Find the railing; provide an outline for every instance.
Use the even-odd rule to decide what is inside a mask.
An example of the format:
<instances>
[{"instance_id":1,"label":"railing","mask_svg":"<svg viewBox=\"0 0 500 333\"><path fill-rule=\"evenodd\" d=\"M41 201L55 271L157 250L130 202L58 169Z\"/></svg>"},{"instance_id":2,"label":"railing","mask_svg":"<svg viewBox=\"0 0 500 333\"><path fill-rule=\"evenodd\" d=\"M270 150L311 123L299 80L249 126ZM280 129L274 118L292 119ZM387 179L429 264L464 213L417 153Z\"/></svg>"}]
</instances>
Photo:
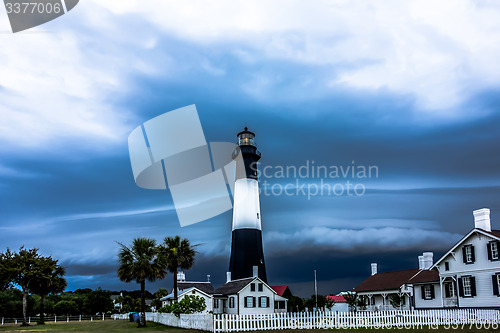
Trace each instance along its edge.
<instances>
[{"instance_id":1,"label":"railing","mask_svg":"<svg viewBox=\"0 0 500 333\"><path fill-rule=\"evenodd\" d=\"M194 329L208 331L214 331L214 315L210 314L182 314L178 317L171 313L155 313L147 312L146 315L146 320L151 321L165 325L169 326L178 327L189 329Z\"/></svg>"},{"instance_id":2,"label":"railing","mask_svg":"<svg viewBox=\"0 0 500 333\"><path fill-rule=\"evenodd\" d=\"M72 315L64 316L45 316L44 319L45 322L58 322L91 321L99 320L120 319L126 319L124 318L113 318L114 315ZM17 324L23 322L23 318L6 318L2 317L0 320L0 325L11 324ZM27 323L32 324L30 323L35 323L41 318L38 316L28 316L27 319Z\"/></svg>"}]
</instances>

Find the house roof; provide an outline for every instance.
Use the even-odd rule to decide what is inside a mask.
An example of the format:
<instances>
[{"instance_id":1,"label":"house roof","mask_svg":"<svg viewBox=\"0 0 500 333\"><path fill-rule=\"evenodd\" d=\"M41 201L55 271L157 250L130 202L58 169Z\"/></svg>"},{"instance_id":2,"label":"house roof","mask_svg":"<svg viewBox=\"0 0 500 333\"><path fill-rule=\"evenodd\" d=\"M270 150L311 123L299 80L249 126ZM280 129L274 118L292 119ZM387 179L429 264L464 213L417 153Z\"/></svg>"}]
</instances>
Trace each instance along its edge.
<instances>
[{"instance_id":1,"label":"house roof","mask_svg":"<svg viewBox=\"0 0 500 333\"><path fill-rule=\"evenodd\" d=\"M236 294L255 279L257 279L253 277L249 278L247 278L229 281L222 286L215 290L214 294L220 294L225 295Z\"/></svg>"},{"instance_id":2,"label":"house roof","mask_svg":"<svg viewBox=\"0 0 500 333\"><path fill-rule=\"evenodd\" d=\"M214 293L214 289L211 283L209 282L199 282L187 281L183 281L177 283L178 290L182 290L187 289L194 287L208 294L212 294Z\"/></svg>"},{"instance_id":3,"label":"house roof","mask_svg":"<svg viewBox=\"0 0 500 333\"><path fill-rule=\"evenodd\" d=\"M500 230L496 230L486 231L482 229L478 228L474 228L461 239L447 252L438 260L434 263L431 269L436 267L440 263L452 252L461 244L473 234L477 232L496 239L500 241Z\"/></svg>"},{"instance_id":4,"label":"house roof","mask_svg":"<svg viewBox=\"0 0 500 333\"><path fill-rule=\"evenodd\" d=\"M439 274L437 271L433 270L407 269L409 270L404 270L374 274L365 280L354 289L356 292L390 290L398 290L403 284L417 283L432 282L439 281Z\"/></svg>"},{"instance_id":5,"label":"house roof","mask_svg":"<svg viewBox=\"0 0 500 333\"><path fill-rule=\"evenodd\" d=\"M210 294L209 294L195 287L190 287L192 288L184 289L179 291L178 296L179 297L185 294L187 294L194 290L196 290L202 294L204 294L209 297L212 295ZM174 294L173 292L169 294L159 299L162 301L172 299L174 299Z\"/></svg>"},{"instance_id":6,"label":"house roof","mask_svg":"<svg viewBox=\"0 0 500 333\"><path fill-rule=\"evenodd\" d=\"M283 285L281 286L271 286L271 287L279 296L283 296L283 295L288 287L289 286Z\"/></svg>"},{"instance_id":7,"label":"house roof","mask_svg":"<svg viewBox=\"0 0 500 333\"><path fill-rule=\"evenodd\" d=\"M331 295L330 296L326 296L327 301L328 300L332 300L336 303L346 303L344 296L340 295L334 295L336 296Z\"/></svg>"}]
</instances>

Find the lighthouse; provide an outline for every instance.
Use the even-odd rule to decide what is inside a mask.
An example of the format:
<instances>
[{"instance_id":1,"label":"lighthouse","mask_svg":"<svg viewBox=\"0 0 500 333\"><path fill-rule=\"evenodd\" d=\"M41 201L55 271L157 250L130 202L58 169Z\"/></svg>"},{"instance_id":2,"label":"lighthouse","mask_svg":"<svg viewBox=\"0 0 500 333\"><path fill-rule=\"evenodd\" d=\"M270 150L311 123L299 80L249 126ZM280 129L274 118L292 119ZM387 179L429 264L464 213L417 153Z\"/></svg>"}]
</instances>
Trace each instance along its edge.
<instances>
[{"instance_id":1,"label":"lighthouse","mask_svg":"<svg viewBox=\"0 0 500 333\"><path fill-rule=\"evenodd\" d=\"M267 283L267 279L263 252L260 208L257 163L261 157L261 153L257 149L255 142L255 134L245 127L244 131L237 134L238 140L238 146L232 156L237 162L235 177L231 250L229 270L231 280L252 277L256 275L265 282ZM241 158L235 159L241 155Z\"/></svg>"}]
</instances>

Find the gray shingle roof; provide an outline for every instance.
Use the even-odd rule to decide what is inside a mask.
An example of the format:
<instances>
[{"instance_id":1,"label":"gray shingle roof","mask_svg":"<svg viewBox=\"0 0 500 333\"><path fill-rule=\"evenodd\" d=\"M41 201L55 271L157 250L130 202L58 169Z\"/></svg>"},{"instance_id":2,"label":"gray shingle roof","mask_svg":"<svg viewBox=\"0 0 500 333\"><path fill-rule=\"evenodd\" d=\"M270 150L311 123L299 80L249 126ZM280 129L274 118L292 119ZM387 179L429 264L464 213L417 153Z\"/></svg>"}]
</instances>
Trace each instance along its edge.
<instances>
[{"instance_id":1,"label":"gray shingle roof","mask_svg":"<svg viewBox=\"0 0 500 333\"><path fill-rule=\"evenodd\" d=\"M182 282L178 282L177 285L179 290L190 289L188 288L194 287L208 294L212 294L214 293L214 289L211 283L209 282L196 282L184 281Z\"/></svg>"},{"instance_id":2,"label":"gray shingle roof","mask_svg":"<svg viewBox=\"0 0 500 333\"><path fill-rule=\"evenodd\" d=\"M235 294L237 293L255 279L254 277L250 277L252 278L247 278L235 280L228 282L222 286L217 289L214 293L217 294L228 295Z\"/></svg>"}]
</instances>

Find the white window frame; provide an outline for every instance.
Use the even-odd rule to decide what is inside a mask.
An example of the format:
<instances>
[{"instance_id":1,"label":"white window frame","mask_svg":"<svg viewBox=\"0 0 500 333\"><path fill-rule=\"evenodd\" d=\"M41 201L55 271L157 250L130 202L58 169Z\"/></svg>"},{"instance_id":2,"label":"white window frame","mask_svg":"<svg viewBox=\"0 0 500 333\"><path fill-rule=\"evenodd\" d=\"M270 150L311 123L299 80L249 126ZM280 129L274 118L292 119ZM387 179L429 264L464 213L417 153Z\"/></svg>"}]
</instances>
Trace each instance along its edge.
<instances>
[{"instance_id":1,"label":"white window frame","mask_svg":"<svg viewBox=\"0 0 500 333\"><path fill-rule=\"evenodd\" d=\"M423 286L424 290L424 298L427 300L432 299L432 296L431 285L425 285Z\"/></svg>"},{"instance_id":2,"label":"white window frame","mask_svg":"<svg viewBox=\"0 0 500 333\"><path fill-rule=\"evenodd\" d=\"M262 308L267 308L267 298L266 296L262 296L260 297L259 298L259 307Z\"/></svg>"},{"instance_id":3,"label":"white window frame","mask_svg":"<svg viewBox=\"0 0 500 333\"><path fill-rule=\"evenodd\" d=\"M245 299L245 303L247 308L251 308L255 307L253 305L253 297L249 296L248 295Z\"/></svg>"},{"instance_id":4,"label":"white window frame","mask_svg":"<svg viewBox=\"0 0 500 333\"><path fill-rule=\"evenodd\" d=\"M497 242L493 242L491 243L490 244L491 256L492 260L498 260L499 258L499 253L498 244Z\"/></svg>"},{"instance_id":5,"label":"white window frame","mask_svg":"<svg viewBox=\"0 0 500 333\"><path fill-rule=\"evenodd\" d=\"M234 297L230 297L229 300L229 308L234 308L235 306L235 299Z\"/></svg>"},{"instance_id":6,"label":"white window frame","mask_svg":"<svg viewBox=\"0 0 500 333\"><path fill-rule=\"evenodd\" d=\"M452 297L456 297L456 293L455 286L453 282L448 282L446 285L446 287L448 291L450 296L449 295L450 299Z\"/></svg>"},{"instance_id":7,"label":"white window frame","mask_svg":"<svg viewBox=\"0 0 500 333\"><path fill-rule=\"evenodd\" d=\"M214 308L219 308L219 299L214 299Z\"/></svg>"},{"instance_id":8,"label":"white window frame","mask_svg":"<svg viewBox=\"0 0 500 333\"><path fill-rule=\"evenodd\" d=\"M464 276L466 277L462 277L463 293L464 297L472 297L472 286L470 276Z\"/></svg>"},{"instance_id":9,"label":"white window frame","mask_svg":"<svg viewBox=\"0 0 500 333\"><path fill-rule=\"evenodd\" d=\"M471 263L473 262L472 257L472 245L466 245L465 247L466 263Z\"/></svg>"},{"instance_id":10,"label":"white window frame","mask_svg":"<svg viewBox=\"0 0 500 333\"><path fill-rule=\"evenodd\" d=\"M496 279L499 292L500 290L500 273L497 273L496 275Z\"/></svg>"}]
</instances>

